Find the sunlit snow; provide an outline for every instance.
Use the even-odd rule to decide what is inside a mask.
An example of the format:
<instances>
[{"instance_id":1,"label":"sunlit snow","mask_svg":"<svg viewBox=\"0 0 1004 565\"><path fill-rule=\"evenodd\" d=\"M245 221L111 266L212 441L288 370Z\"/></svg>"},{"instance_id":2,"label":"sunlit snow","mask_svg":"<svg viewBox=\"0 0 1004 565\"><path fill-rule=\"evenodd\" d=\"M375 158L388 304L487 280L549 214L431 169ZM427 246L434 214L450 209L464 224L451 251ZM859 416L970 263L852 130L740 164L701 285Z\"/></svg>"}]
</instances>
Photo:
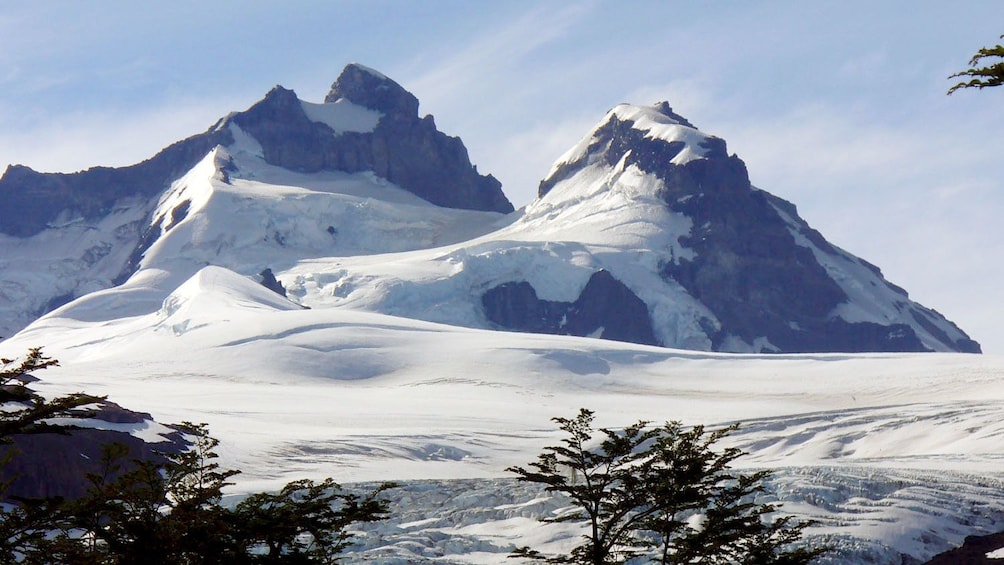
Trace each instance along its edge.
<instances>
[{"instance_id":1,"label":"sunlit snow","mask_svg":"<svg viewBox=\"0 0 1004 565\"><path fill-rule=\"evenodd\" d=\"M330 103L319 104L301 101L304 112L311 121L323 123L332 128L336 134L347 132L372 132L376 127L383 113L353 103L345 99L340 99Z\"/></svg>"}]
</instances>

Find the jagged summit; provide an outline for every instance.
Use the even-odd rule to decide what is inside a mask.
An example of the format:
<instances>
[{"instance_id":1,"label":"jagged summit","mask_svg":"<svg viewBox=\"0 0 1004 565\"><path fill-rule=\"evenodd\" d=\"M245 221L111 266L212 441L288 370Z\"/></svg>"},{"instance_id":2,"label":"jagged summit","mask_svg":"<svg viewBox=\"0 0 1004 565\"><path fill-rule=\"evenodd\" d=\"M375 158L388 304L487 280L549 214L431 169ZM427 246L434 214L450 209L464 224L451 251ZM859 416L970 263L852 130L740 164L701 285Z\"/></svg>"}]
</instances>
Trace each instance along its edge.
<instances>
[{"instance_id":1,"label":"jagged summit","mask_svg":"<svg viewBox=\"0 0 1004 565\"><path fill-rule=\"evenodd\" d=\"M492 175L481 175L471 162L462 141L439 131L430 115L419 119L417 99L392 80L363 66L354 64L347 66L333 86L324 104L312 104L299 100L293 91L276 87L260 103L228 119L261 144L264 158L267 163L300 172L339 171L353 173L369 171L436 205L452 208L508 213L515 210L501 190L501 184Z\"/></svg>"},{"instance_id":2,"label":"jagged summit","mask_svg":"<svg viewBox=\"0 0 1004 565\"><path fill-rule=\"evenodd\" d=\"M539 187L538 196L543 197L559 182L567 178L583 167L603 161L608 166L615 166L621 159L625 159L624 167L636 164L643 171L653 173L671 166L677 167L699 159L715 159L727 157L725 141L720 138L703 133L687 120L673 111L668 102L663 101L650 106L621 104L611 109L590 133L557 160Z\"/></svg>"},{"instance_id":3,"label":"jagged summit","mask_svg":"<svg viewBox=\"0 0 1004 565\"><path fill-rule=\"evenodd\" d=\"M367 108L405 118L418 116L419 100L394 81L382 74L368 67L355 63L351 63L345 67L324 99L324 103L334 103L343 99Z\"/></svg>"},{"instance_id":4,"label":"jagged summit","mask_svg":"<svg viewBox=\"0 0 1004 565\"><path fill-rule=\"evenodd\" d=\"M0 301L0 336L8 336L42 314L84 294L119 284L130 276L160 231L156 225L159 198L217 147L253 156L265 164L305 175L360 175L371 180L355 184L380 193L386 183L443 208L508 213L514 210L494 176L480 174L471 162L462 141L438 131L432 117L418 118L416 99L393 81L360 65L349 65L335 83L333 100L322 104L302 101L294 91L277 85L247 110L227 114L204 132L174 143L145 161L126 167L95 167L75 173L42 173L23 165L10 165L0 179L0 240L9 235L10 248L0 249L0 256L24 268L0 271L0 288L7 300ZM257 174L232 167L224 172L235 179ZM440 221L451 213L430 212L437 230L442 231ZM422 245L427 239L418 237L415 244ZM379 241L370 247L385 248Z\"/></svg>"}]
</instances>

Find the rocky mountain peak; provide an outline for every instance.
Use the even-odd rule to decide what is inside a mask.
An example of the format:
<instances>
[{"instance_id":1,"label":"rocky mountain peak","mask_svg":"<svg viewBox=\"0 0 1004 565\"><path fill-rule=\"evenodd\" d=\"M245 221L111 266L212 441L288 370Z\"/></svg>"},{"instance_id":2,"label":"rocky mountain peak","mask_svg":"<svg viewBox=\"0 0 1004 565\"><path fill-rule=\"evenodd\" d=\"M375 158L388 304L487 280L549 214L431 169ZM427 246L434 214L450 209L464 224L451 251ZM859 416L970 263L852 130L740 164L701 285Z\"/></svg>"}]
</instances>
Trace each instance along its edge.
<instances>
[{"instance_id":1,"label":"rocky mountain peak","mask_svg":"<svg viewBox=\"0 0 1004 565\"><path fill-rule=\"evenodd\" d=\"M480 174L472 163L461 140L438 131L430 115L419 119L417 98L391 79L360 64L349 64L341 73L322 104L312 104L300 101L292 91L277 86L261 102L232 117L233 122L259 142L268 163L299 172L339 171L352 173L369 171L434 204L445 207L508 213L514 209L501 190L501 185L493 176ZM341 120L350 114L356 118L365 113L369 114L364 128L359 122L348 127Z\"/></svg>"},{"instance_id":2,"label":"rocky mountain peak","mask_svg":"<svg viewBox=\"0 0 1004 565\"><path fill-rule=\"evenodd\" d=\"M331 103L344 99L358 105L394 116L405 118L417 117L419 102L417 98L394 81L371 68L355 63L346 66L334 83L324 100L325 103Z\"/></svg>"},{"instance_id":3,"label":"rocky mountain peak","mask_svg":"<svg viewBox=\"0 0 1004 565\"><path fill-rule=\"evenodd\" d=\"M719 161L728 157L724 140L701 132L685 118L674 112L668 102L663 101L650 106L622 104L615 107L579 142L557 160L545 179L541 181L537 195L543 197L559 182L572 176L582 168L600 163L612 166L624 159L624 166L636 165L643 171L656 174L664 179L673 175L673 171L695 160L712 160Z\"/></svg>"},{"instance_id":4,"label":"rocky mountain peak","mask_svg":"<svg viewBox=\"0 0 1004 565\"><path fill-rule=\"evenodd\" d=\"M659 202L667 225L689 225L687 232L675 235L668 246L647 248L659 254L659 275L670 290L682 289L706 311L698 322L710 350L750 352L980 351L979 345L939 313L912 302L903 290L885 280L878 268L832 245L800 218L794 205L753 186L744 161L728 153L724 139L700 131L663 101L650 106L623 104L614 107L582 140L558 159L538 189L542 207L548 214L566 204L580 207L589 200L592 214L603 214L603 206ZM614 193L628 196L620 200L606 197Z\"/></svg>"}]
</instances>

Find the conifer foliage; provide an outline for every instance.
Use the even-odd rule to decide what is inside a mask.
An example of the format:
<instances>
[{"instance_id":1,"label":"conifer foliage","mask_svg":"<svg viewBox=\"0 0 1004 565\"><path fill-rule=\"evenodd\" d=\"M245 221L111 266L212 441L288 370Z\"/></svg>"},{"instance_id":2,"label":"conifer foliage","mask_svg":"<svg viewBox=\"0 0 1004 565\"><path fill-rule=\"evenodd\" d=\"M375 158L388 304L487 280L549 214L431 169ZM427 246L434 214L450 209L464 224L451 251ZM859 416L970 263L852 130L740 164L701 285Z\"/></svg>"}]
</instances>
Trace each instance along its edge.
<instances>
[{"instance_id":1,"label":"conifer foliage","mask_svg":"<svg viewBox=\"0 0 1004 565\"><path fill-rule=\"evenodd\" d=\"M88 493L77 499L6 500L0 506L0 563L95 565L197 565L338 564L340 555L351 543L350 525L386 518L389 503L379 495L395 485L388 482L363 495L345 491L330 478L318 483L311 480L292 481L277 493L254 493L236 505L223 505L223 490L240 471L222 469L216 461L218 441L210 436L206 424L185 423L175 427L189 439L191 447L145 459L132 459L126 445L113 443L105 446L99 471L87 474ZM9 443L15 435L62 429L45 421L50 418L87 416L77 410L102 399L78 394L47 401L27 388L28 372L57 364L34 348L19 365L4 358L0 379L5 411L0 411L0 443Z\"/></svg>"},{"instance_id":2,"label":"conifer foliage","mask_svg":"<svg viewBox=\"0 0 1004 565\"><path fill-rule=\"evenodd\" d=\"M31 372L58 365L58 361L44 355L41 348L32 348L19 363L16 359L0 358L0 471L18 454L12 444L16 435L47 433L65 431L66 426L54 426L48 423L49 419L61 417L85 417L90 413L80 410L103 399L83 394L73 394L47 400L27 387L33 378ZM0 514L0 563L12 563L19 555L18 548L31 547L45 540L47 526L57 512L58 500L20 500L15 504L7 504ZM0 483L0 497L7 499L6 493L17 477L4 474L4 479Z\"/></svg>"},{"instance_id":3,"label":"conifer foliage","mask_svg":"<svg viewBox=\"0 0 1004 565\"><path fill-rule=\"evenodd\" d=\"M576 510L545 520L551 522L584 522L587 530L582 543L566 555L547 556L527 546L514 551L513 556L555 563L598 565L632 562L675 564L695 563L775 565L807 563L825 550L793 547L809 524L786 517L771 518L778 508L774 505L755 501L769 473L734 474L728 466L743 453L734 447L715 452L712 447L736 428L707 431L701 426L686 429L677 422L669 422L657 428L642 420L621 430L599 428L599 440L593 428L594 413L582 408L576 418L553 418L567 435L559 445L547 447L528 468L512 467L508 470L518 475L518 480L546 485L546 491L567 495Z\"/></svg>"},{"instance_id":4,"label":"conifer foliage","mask_svg":"<svg viewBox=\"0 0 1004 565\"><path fill-rule=\"evenodd\" d=\"M992 47L979 49L969 62L971 68L952 75L948 78L963 77L974 77L969 80L957 83L948 90L949 95L961 88L974 88L981 89L989 87L1001 86L1004 82L1004 45L999 44ZM1004 34L1000 37L1004 40ZM983 62L984 66L978 66Z\"/></svg>"}]
</instances>

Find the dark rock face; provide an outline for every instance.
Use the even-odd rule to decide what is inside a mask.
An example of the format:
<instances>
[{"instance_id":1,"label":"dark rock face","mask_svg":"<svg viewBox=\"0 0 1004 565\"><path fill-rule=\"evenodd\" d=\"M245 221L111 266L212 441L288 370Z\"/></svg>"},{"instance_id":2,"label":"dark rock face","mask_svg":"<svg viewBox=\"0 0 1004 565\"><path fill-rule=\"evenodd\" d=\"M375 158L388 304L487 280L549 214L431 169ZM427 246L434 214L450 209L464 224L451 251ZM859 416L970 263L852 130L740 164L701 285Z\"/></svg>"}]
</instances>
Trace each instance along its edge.
<instances>
[{"instance_id":1,"label":"dark rock face","mask_svg":"<svg viewBox=\"0 0 1004 565\"><path fill-rule=\"evenodd\" d=\"M796 241L792 228L825 254L839 253L800 218L793 204L752 187L745 164L736 155L728 155L724 141L710 136L701 144L705 157L678 164L670 162L687 147L683 141L664 141L634 128L634 122L614 116L596 131L584 156L561 166L538 187L541 196L588 164L601 162L612 168L622 160L664 181L660 196L670 210L691 218L693 229L680 243L694 252L693 259L674 257L668 252L660 275L677 283L712 312L719 322L702 324L714 350L721 350L729 338L739 338L749 344L766 337L765 349L780 352L848 352L927 351L913 327L907 324L852 323L830 315L836 307L850 299L808 248ZM882 280L877 268L862 261L891 291L902 296L901 308L912 308L914 317L932 315L926 309L910 303L905 291ZM967 338L954 340L938 330L945 344L959 351L979 351L979 345ZM656 110L684 126L693 126L674 113L664 102ZM932 320L924 318L920 323L937 331Z\"/></svg>"},{"instance_id":2,"label":"dark rock face","mask_svg":"<svg viewBox=\"0 0 1004 565\"><path fill-rule=\"evenodd\" d=\"M20 237L29 237L38 233L64 213L92 220L106 216L118 200L132 196L154 196L162 191L201 160L215 145L227 145L234 141L226 129L209 131L173 144L149 159L138 164L121 168L96 167L75 173L41 173L20 165L11 165L0 179L0 233Z\"/></svg>"},{"instance_id":3,"label":"dark rock face","mask_svg":"<svg viewBox=\"0 0 1004 565\"><path fill-rule=\"evenodd\" d=\"M69 431L65 434L51 433L24 435L16 437L12 446L16 454L3 470L3 478L16 477L6 493L7 499L24 498L64 497L70 499L78 498L86 494L89 484L86 478L87 473L101 473L101 459L104 446L119 442L128 448L127 461L152 458L154 454L149 445L130 435L122 432L82 428Z\"/></svg>"},{"instance_id":4,"label":"dark rock face","mask_svg":"<svg viewBox=\"0 0 1004 565\"><path fill-rule=\"evenodd\" d=\"M447 207L508 213L514 208L501 191L501 185L492 175L480 175L471 163L461 139L438 132L431 116L418 119L418 100L393 81L355 64L345 68L325 100L333 101L343 97L356 104L385 113L374 133L347 132L336 136L329 126L309 120L294 92L277 86L249 110L226 117L207 131L171 145L146 161L123 168L97 167L75 173L40 173L21 165L10 166L0 179L0 233L20 237L34 236L64 213L90 221L106 215L117 201L127 196L155 196L195 165L216 145L228 146L234 142L226 122L230 119L261 142L267 162L303 173L327 170L358 172L371 170L434 204Z\"/></svg>"},{"instance_id":5,"label":"dark rock face","mask_svg":"<svg viewBox=\"0 0 1004 565\"><path fill-rule=\"evenodd\" d=\"M0 481L14 479L4 494L4 499L53 497L78 498L86 494L89 483L86 477L88 473L102 474L102 454L105 446L115 443L123 444L129 451L123 461L156 460L164 453L173 453L185 448L186 444L180 433L160 443L147 443L125 432L68 426L64 433L40 433L15 435L11 446L0 446L0 458L13 449L14 455L0 470ZM115 424L135 424L151 419L150 415L131 411L109 402L103 402L94 415L96 419Z\"/></svg>"},{"instance_id":6,"label":"dark rock face","mask_svg":"<svg viewBox=\"0 0 1004 565\"><path fill-rule=\"evenodd\" d=\"M330 170L358 172L371 171L434 204L447 207L508 213L514 209L502 192L500 183L490 175L481 175L471 163L461 139L438 132L431 116L418 118L418 100L390 79L355 64L345 69L327 97L330 102L341 98L384 114L373 133L344 132L338 135L327 125L309 120L294 92L277 86L248 110L222 118L207 131L171 145L144 162L121 168L97 167L74 173L41 173L20 165L10 166L0 179L0 234L24 238L38 234L58 221L100 221L120 206L124 198L136 198L149 214L157 196L204 158L215 146L233 146L232 122L257 139L267 162L303 173ZM162 234L187 217L190 203L184 202L165 216L134 222L116 231L114 244L133 247L122 265L111 266L119 272L109 280L105 273L89 282L102 286L123 284L138 268L146 252ZM30 315L39 316L75 297L74 292L47 297L44 307L33 306ZM223 183L236 171L233 163L217 163Z\"/></svg>"},{"instance_id":7,"label":"dark rock face","mask_svg":"<svg viewBox=\"0 0 1004 565\"><path fill-rule=\"evenodd\" d=\"M504 283L485 292L482 296L482 305L487 318L502 328L515 331L561 335L590 336L602 329L599 338L653 345L658 345L647 307L643 301L622 283L605 270L600 270L592 275L575 302L566 302L539 300L533 286L524 281Z\"/></svg>"},{"instance_id":8,"label":"dark rock face","mask_svg":"<svg viewBox=\"0 0 1004 565\"><path fill-rule=\"evenodd\" d=\"M293 91L276 87L260 102L247 111L231 118L236 124L260 142L267 162L295 171L308 172L331 170L350 172L371 171L434 204L445 207L510 213L514 208L501 191L501 184L491 175L480 175L472 164L461 140L438 131L431 116L419 119L417 99L393 81L351 64L342 73L325 99L329 104L343 98L353 103L384 114L373 132L344 132L337 134L325 124L310 121Z\"/></svg>"},{"instance_id":9,"label":"dark rock face","mask_svg":"<svg viewBox=\"0 0 1004 565\"><path fill-rule=\"evenodd\" d=\"M267 268L259 273L260 284L266 288L284 297L287 297L287 291L280 281L275 278L274 274L270 268Z\"/></svg>"},{"instance_id":10,"label":"dark rock face","mask_svg":"<svg viewBox=\"0 0 1004 565\"><path fill-rule=\"evenodd\" d=\"M355 104L379 111L396 119L412 119L418 116L419 102L416 97L392 80L376 72L357 64L349 64L342 72L325 98L324 103L331 103L343 98Z\"/></svg>"},{"instance_id":11,"label":"dark rock face","mask_svg":"<svg viewBox=\"0 0 1004 565\"><path fill-rule=\"evenodd\" d=\"M989 559L986 555L1004 546L1004 531L994 534L979 536L967 536L962 546L939 554L928 561L924 565L987 565L1004 563L1004 559L995 558Z\"/></svg>"}]
</instances>

